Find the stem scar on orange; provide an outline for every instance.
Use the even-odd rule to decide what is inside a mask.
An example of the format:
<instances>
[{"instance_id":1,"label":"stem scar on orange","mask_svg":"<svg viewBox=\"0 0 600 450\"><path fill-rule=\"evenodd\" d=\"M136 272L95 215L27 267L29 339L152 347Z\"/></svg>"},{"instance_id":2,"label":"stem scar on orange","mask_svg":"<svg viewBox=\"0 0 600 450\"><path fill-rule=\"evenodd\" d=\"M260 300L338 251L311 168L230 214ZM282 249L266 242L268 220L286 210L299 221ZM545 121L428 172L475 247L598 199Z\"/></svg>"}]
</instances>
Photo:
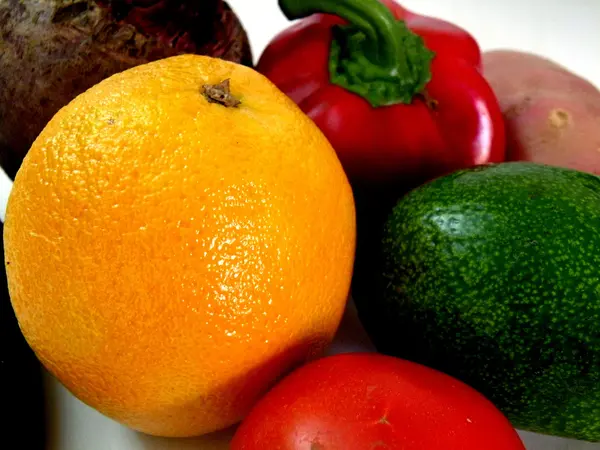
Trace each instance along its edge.
<instances>
[{"instance_id":1,"label":"stem scar on orange","mask_svg":"<svg viewBox=\"0 0 600 450\"><path fill-rule=\"evenodd\" d=\"M4 239L11 300L24 335L43 364L79 399L122 424L152 435L193 436L221 429L238 422L278 376L320 353L332 339L340 322L349 289L355 246L355 213L351 188L332 147L310 119L263 76L246 67L210 57L184 55L133 68L100 82L59 111L37 138L18 173L8 203Z\"/></svg>"}]
</instances>

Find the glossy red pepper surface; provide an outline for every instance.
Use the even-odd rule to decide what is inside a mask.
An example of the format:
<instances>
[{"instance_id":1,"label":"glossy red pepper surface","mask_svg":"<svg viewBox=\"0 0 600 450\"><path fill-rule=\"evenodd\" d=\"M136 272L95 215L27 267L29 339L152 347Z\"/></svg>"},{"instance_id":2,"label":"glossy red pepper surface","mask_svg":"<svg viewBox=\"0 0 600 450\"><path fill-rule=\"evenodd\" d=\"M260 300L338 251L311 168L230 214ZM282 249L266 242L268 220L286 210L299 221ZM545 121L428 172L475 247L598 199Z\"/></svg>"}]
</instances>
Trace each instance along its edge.
<instances>
[{"instance_id":1,"label":"glossy red pepper surface","mask_svg":"<svg viewBox=\"0 0 600 450\"><path fill-rule=\"evenodd\" d=\"M353 22L339 17L344 15L367 23L363 24L368 35L369 16L360 16L378 0L309 0L307 9L287 13L289 18L305 17L278 35L266 48L259 61L257 68L294 101L321 129L333 145L351 181L383 181L409 179L428 179L468 166L504 160L505 146L504 122L495 95L480 72L481 58L479 46L470 34L453 24L437 19L414 14L391 0L380 0L398 21L403 21L408 29L418 36L433 55L429 68L430 76L423 91L415 93L409 102L374 106L367 98L331 82L330 59L335 27ZM395 29L381 32L380 23L374 23L373 28L382 36L373 48L386 46ZM290 4L303 4L302 0L290 1L280 0L283 9ZM340 6L347 6L339 16L314 11L336 12Z\"/></svg>"}]
</instances>

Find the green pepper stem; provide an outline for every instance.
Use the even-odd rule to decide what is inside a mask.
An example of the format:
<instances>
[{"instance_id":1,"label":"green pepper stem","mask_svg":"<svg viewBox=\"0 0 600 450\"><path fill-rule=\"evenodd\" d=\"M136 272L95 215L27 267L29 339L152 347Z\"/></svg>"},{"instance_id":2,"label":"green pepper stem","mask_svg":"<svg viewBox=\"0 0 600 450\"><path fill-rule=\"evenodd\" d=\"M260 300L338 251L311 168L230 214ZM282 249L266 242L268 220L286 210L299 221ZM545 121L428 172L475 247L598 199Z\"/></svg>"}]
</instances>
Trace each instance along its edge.
<instances>
[{"instance_id":1,"label":"green pepper stem","mask_svg":"<svg viewBox=\"0 0 600 450\"><path fill-rule=\"evenodd\" d=\"M284 14L289 20L293 20L305 17L315 13L328 13L344 19L362 31L369 40L369 48L373 51L365 56L379 65L401 71L407 68L407 61L402 42L402 29L390 10L378 0L279 0L279 5Z\"/></svg>"},{"instance_id":2,"label":"green pepper stem","mask_svg":"<svg viewBox=\"0 0 600 450\"><path fill-rule=\"evenodd\" d=\"M346 89L363 97L374 107L390 105L401 103L410 104L417 94L421 94L431 77L431 64L434 54L425 45L421 37L409 30L404 22L396 19L390 9L378 0L279 0L279 6L287 18L291 20L299 19L315 13L328 13L346 20L350 24L334 28L329 57L330 82Z\"/></svg>"}]
</instances>

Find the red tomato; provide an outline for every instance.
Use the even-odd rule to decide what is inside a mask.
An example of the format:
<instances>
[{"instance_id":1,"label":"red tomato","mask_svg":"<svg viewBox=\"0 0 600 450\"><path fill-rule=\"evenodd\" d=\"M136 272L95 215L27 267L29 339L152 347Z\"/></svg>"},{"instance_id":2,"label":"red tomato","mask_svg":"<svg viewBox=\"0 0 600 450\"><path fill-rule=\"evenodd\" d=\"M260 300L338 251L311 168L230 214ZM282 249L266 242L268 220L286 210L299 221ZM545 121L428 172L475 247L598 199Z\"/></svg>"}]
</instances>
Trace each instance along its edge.
<instances>
[{"instance_id":1,"label":"red tomato","mask_svg":"<svg viewBox=\"0 0 600 450\"><path fill-rule=\"evenodd\" d=\"M323 358L303 366L284 379L262 398L238 428L231 445L231 450L422 450L525 450L524 445L507 419L483 396L463 383L442 373L418 364L392 357L374 353L347 353Z\"/></svg>"}]
</instances>

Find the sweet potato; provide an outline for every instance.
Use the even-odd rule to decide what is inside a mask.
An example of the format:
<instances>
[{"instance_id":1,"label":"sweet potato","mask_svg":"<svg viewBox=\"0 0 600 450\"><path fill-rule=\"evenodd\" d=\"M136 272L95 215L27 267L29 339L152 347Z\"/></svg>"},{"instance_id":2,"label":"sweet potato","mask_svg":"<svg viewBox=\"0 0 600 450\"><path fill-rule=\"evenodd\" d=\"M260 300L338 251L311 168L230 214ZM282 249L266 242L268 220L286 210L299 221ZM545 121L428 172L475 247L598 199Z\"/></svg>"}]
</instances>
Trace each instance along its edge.
<instances>
[{"instance_id":1,"label":"sweet potato","mask_svg":"<svg viewBox=\"0 0 600 450\"><path fill-rule=\"evenodd\" d=\"M200 53L250 65L252 58L246 33L236 16L223 0L0 0L0 164L11 177L15 174L31 144L50 118L63 106L76 96L110 75L140 64L181 53Z\"/></svg>"},{"instance_id":2,"label":"sweet potato","mask_svg":"<svg viewBox=\"0 0 600 450\"><path fill-rule=\"evenodd\" d=\"M600 174L600 91L594 85L553 61L533 54L514 51L491 51L484 54L483 59L484 74L498 97L506 121L507 139L507 159L512 160L524 160L571 168Z\"/></svg>"}]
</instances>

